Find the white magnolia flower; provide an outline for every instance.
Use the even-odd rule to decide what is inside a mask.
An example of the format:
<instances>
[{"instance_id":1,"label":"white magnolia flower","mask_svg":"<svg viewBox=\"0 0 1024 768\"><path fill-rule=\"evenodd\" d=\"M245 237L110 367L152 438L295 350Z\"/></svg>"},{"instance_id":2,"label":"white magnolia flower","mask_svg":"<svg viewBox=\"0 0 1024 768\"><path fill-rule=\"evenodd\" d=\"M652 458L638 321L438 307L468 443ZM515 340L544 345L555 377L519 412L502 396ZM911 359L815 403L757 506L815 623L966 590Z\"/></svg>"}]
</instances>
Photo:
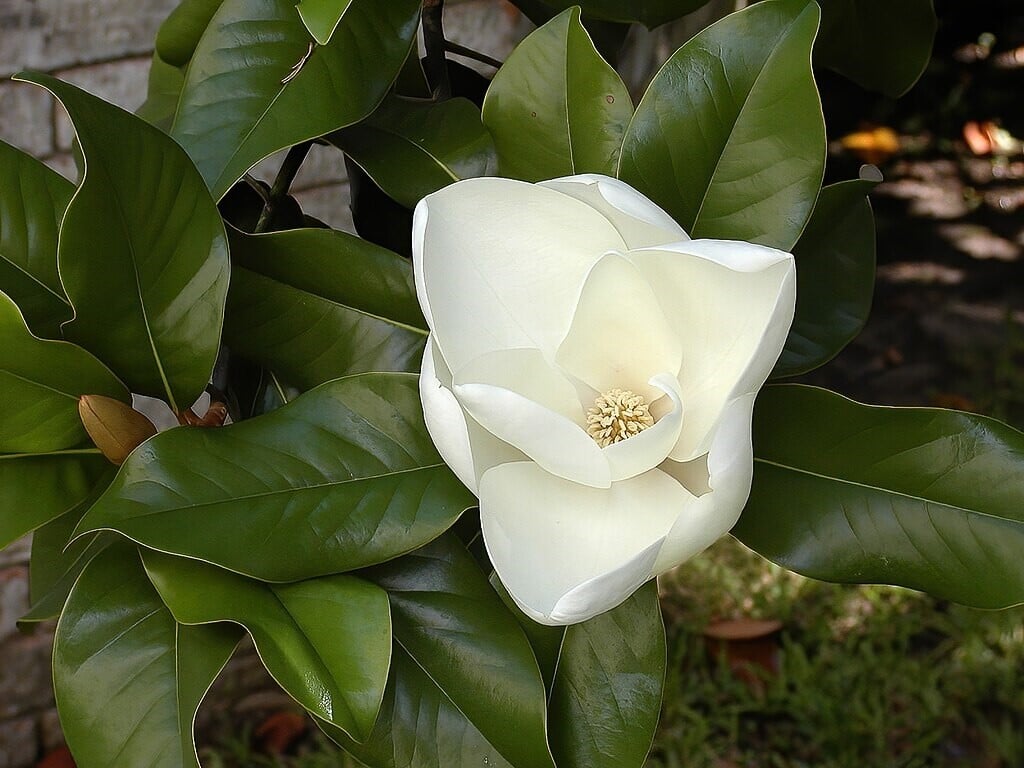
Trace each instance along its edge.
<instances>
[{"instance_id":1,"label":"white magnolia flower","mask_svg":"<svg viewBox=\"0 0 1024 768\"><path fill-rule=\"evenodd\" d=\"M420 387L427 427L443 458L479 498L484 541L496 571L517 604L532 618L547 625L580 622L617 605L649 579L702 551L734 525L748 496L752 474L751 417L755 396L780 354L795 312L795 270L791 254L745 242L693 240L663 211L624 182L590 174L531 184L499 178L470 179L449 186L420 201L414 218L414 266L419 299L431 332L423 362Z\"/></svg>"}]
</instances>

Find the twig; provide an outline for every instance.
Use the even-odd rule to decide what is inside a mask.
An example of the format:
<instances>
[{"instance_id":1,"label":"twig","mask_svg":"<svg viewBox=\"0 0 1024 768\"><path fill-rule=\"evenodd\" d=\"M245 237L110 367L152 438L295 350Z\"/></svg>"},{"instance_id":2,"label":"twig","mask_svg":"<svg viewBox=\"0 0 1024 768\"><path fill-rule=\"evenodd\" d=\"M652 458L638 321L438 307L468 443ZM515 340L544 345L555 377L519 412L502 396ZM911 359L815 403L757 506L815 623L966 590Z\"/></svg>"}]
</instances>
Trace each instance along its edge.
<instances>
[{"instance_id":1,"label":"twig","mask_svg":"<svg viewBox=\"0 0 1024 768\"><path fill-rule=\"evenodd\" d=\"M443 27L443 18L444 0L424 0L422 17L425 52L424 70L436 100L444 100L451 97L451 88L446 55L446 44Z\"/></svg>"},{"instance_id":2,"label":"twig","mask_svg":"<svg viewBox=\"0 0 1024 768\"><path fill-rule=\"evenodd\" d=\"M501 67L503 63L499 60L475 50L451 41L445 40L445 50L451 53L475 60L497 69Z\"/></svg>"},{"instance_id":3,"label":"twig","mask_svg":"<svg viewBox=\"0 0 1024 768\"><path fill-rule=\"evenodd\" d=\"M296 176L312 145L313 141L307 141L292 147L286 156L274 181L253 233L264 233L270 225L279 203L287 196L290 187Z\"/></svg>"}]
</instances>

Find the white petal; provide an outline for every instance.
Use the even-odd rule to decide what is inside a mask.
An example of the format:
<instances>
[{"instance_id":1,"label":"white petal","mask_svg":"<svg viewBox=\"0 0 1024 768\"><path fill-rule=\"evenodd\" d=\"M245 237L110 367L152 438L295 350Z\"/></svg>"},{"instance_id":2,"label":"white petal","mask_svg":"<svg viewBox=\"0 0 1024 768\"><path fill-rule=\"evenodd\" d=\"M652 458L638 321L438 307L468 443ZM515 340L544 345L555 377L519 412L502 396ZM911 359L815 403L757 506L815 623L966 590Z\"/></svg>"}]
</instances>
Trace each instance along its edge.
<instances>
[{"instance_id":1,"label":"white petal","mask_svg":"<svg viewBox=\"0 0 1024 768\"><path fill-rule=\"evenodd\" d=\"M454 390L459 401L476 421L494 436L524 453L549 472L567 480L598 488L607 488L611 483L610 467L599 446L585 431L582 426L545 406L508 389L487 384L456 384Z\"/></svg>"},{"instance_id":2,"label":"white petal","mask_svg":"<svg viewBox=\"0 0 1024 768\"><path fill-rule=\"evenodd\" d=\"M632 437L604 448L603 451L611 470L611 478L613 482L628 479L654 468L663 462L678 440L684 416L683 405L680 395L678 381L674 375L662 374L652 378L650 384L665 393L672 405L670 410L659 418L653 426Z\"/></svg>"},{"instance_id":3,"label":"white petal","mask_svg":"<svg viewBox=\"0 0 1024 768\"><path fill-rule=\"evenodd\" d=\"M466 420L462 409L451 390L452 377L444 361L437 352L431 334L428 338L422 362L419 384L419 389L426 427L440 455L461 481L475 494L477 490L477 475L475 470Z\"/></svg>"},{"instance_id":4,"label":"white petal","mask_svg":"<svg viewBox=\"0 0 1024 768\"><path fill-rule=\"evenodd\" d=\"M147 417L157 430L161 431L179 426L177 418L167 403L160 399L132 393L132 407L137 411Z\"/></svg>"},{"instance_id":5,"label":"white petal","mask_svg":"<svg viewBox=\"0 0 1024 768\"><path fill-rule=\"evenodd\" d=\"M539 348L550 359L568 328L584 279L592 265L608 250L626 248L615 227L595 209L575 199L545 187L499 178L479 178L460 181L426 197L417 207L414 219L413 259L418 296L440 352L454 371L478 356L495 350L522 347Z\"/></svg>"},{"instance_id":6,"label":"white petal","mask_svg":"<svg viewBox=\"0 0 1024 768\"><path fill-rule=\"evenodd\" d=\"M748 243L728 241L696 240L661 248L631 252L629 256L656 292L661 306L682 344L682 362L679 375L686 415L679 443L671 454L674 459L687 461L706 453L726 403L739 396L754 393L762 386L782 351L794 315L796 282L793 257L788 253Z\"/></svg>"},{"instance_id":7,"label":"white petal","mask_svg":"<svg viewBox=\"0 0 1024 768\"><path fill-rule=\"evenodd\" d=\"M488 552L500 579L519 605L534 620L551 625L579 622L615 607L652 576L651 569L663 539L694 498L672 478L657 469L602 490L568 482L545 472L534 463L511 463L490 470L482 476L480 491L482 531Z\"/></svg>"},{"instance_id":8,"label":"white petal","mask_svg":"<svg viewBox=\"0 0 1024 768\"><path fill-rule=\"evenodd\" d=\"M661 470L673 476L699 495L671 529L654 567L656 573L661 573L684 562L708 547L735 525L749 496L753 471L753 457L751 437L751 418L755 395L745 395L731 402L726 406L706 457L687 464L668 460L661 465ZM706 479L696 477L697 471L706 462ZM697 480L703 484L704 488L694 487Z\"/></svg>"},{"instance_id":9,"label":"white petal","mask_svg":"<svg viewBox=\"0 0 1024 768\"><path fill-rule=\"evenodd\" d=\"M593 267L585 282L571 326L555 357L557 364L564 370L598 392L604 392L614 388L628 389L644 396L650 403L662 396L663 392L649 383L653 376L666 372L674 374L679 370L681 355L680 343L648 282L627 258L617 253L608 253Z\"/></svg>"},{"instance_id":10,"label":"white petal","mask_svg":"<svg viewBox=\"0 0 1024 768\"><path fill-rule=\"evenodd\" d=\"M585 202L600 212L613 223L630 249L643 248L689 240L687 233L671 216L642 194L620 180L597 174L585 174L540 182L540 185L551 188Z\"/></svg>"}]
</instances>

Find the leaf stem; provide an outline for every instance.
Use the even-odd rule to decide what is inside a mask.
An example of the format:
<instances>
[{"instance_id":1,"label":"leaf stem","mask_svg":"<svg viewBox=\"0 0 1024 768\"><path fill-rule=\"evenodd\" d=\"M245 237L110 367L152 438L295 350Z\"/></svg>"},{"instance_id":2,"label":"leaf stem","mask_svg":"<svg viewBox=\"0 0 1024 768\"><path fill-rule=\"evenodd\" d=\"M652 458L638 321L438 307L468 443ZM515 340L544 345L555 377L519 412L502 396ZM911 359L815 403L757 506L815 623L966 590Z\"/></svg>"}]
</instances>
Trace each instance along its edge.
<instances>
[{"instance_id":1,"label":"leaf stem","mask_svg":"<svg viewBox=\"0 0 1024 768\"><path fill-rule=\"evenodd\" d=\"M101 455L102 452L97 448L83 448L81 449L71 449L32 453L0 454L0 461L5 460L12 460L39 457L58 456L85 455Z\"/></svg>"},{"instance_id":2,"label":"leaf stem","mask_svg":"<svg viewBox=\"0 0 1024 768\"><path fill-rule=\"evenodd\" d=\"M425 52L424 69L434 95L435 100L444 100L451 97L451 85L448 71L443 23L444 0L424 0L422 18Z\"/></svg>"},{"instance_id":3,"label":"leaf stem","mask_svg":"<svg viewBox=\"0 0 1024 768\"><path fill-rule=\"evenodd\" d=\"M314 141L307 141L291 147L285 158L274 181L254 230L255 234L267 231L279 204L288 193L289 189L311 148Z\"/></svg>"},{"instance_id":4,"label":"leaf stem","mask_svg":"<svg viewBox=\"0 0 1024 768\"><path fill-rule=\"evenodd\" d=\"M451 41L445 40L445 50L451 53L475 60L497 69L501 67L503 62L486 54Z\"/></svg>"}]
</instances>

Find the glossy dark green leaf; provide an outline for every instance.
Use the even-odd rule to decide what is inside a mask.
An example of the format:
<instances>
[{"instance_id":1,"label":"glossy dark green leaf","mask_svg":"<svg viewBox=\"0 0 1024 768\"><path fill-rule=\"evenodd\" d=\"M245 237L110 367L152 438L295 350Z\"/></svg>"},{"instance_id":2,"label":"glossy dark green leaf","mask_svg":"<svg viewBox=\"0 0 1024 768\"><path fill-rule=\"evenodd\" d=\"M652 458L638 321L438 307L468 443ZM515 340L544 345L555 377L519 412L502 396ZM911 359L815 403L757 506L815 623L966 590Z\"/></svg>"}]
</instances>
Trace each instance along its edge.
<instances>
[{"instance_id":1,"label":"glossy dark green leaf","mask_svg":"<svg viewBox=\"0 0 1024 768\"><path fill-rule=\"evenodd\" d=\"M11 299L0 292L0 444L0 453L44 453L73 447L89 440L78 412L78 397L87 394L98 394L129 402L128 390L102 363L83 349L67 342L39 339L31 333L17 307Z\"/></svg>"},{"instance_id":2,"label":"glossy dark green leaf","mask_svg":"<svg viewBox=\"0 0 1024 768\"><path fill-rule=\"evenodd\" d=\"M632 0L628 3L621 0L530 0L524 3L514 0L516 5L545 6L557 11L562 11L574 5L580 6L587 17L618 22L640 22L651 28L681 17L694 11L706 4L710 0Z\"/></svg>"},{"instance_id":3,"label":"glossy dark green leaf","mask_svg":"<svg viewBox=\"0 0 1024 768\"><path fill-rule=\"evenodd\" d=\"M514 616L526 635L534 652L547 690L551 691L565 633L565 627L542 625L532 620L515 604L514 600L500 581L496 573L492 571L489 581L502 600L506 607Z\"/></svg>"},{"instance_id":4,"label":"glossy dark green leaf","mask_svg":"<svg viewBox=\"0 0 1024 768\"><path fill-rule=\"evenodd\" d=\"M181 0L160 27L155 40L156 55L165 62L176 68L185 66L191 59L202 37L216 12L225 0Z\"/></svg>"},{"instance_id":5,"label":"glossy dark green leaf","mask_svg":"<svg viewBox=\"0 0 1024 768\"><path fill-rule=\"evenodd\" d=\"M153 54L148 79L146 100L136 111L136 115L166 132L170 129L184 82L184 73L182 69L173 66L163 61L158 54Z\"/></svg>"},{"instance_id":6,"label":"glossy dark green leaf","mask_svg":"<svg viewBox=\"0 0 1024 768\"><path fill-rule=\"evenodd\" d=\"M0 550L24 535L72 510L84 500L109 471L111 465L100 453L98 449L88 448L45 454L0 454Z\"/></svg>"},{"instance_id":7,"label":"glossy dark green leaf","mask_svg":"<svg viewBox=\"0 0 1024 768\"><path fill-rule=\"evenodd\" d=\"M797 302L795 318L785 347L773 373L775 377L794 375L812 370L832 359L861 331L869 316L874 288L876 252L874 219L870 203L866 196L881 178L876 169L871 169L876 177L837 183L824 188L821 192L810 221L793 251L797 265Z\"/></svg>"},{"instance_id":8,"label":"glossy dark green leaf","mask_svg":"<svg viewBox=\"0 0 1024 768\"><path fill-rule=\"evenodd\" d=\"M167 398L175 411L189 406L205 388L217 355L229 274L227 242L220 216L204 184L186 154L175 142L147 122L75 87L46 75L27 73L18 77L45 87L61 101L74 123L84 157L83 178L62 222L58 258L61 280L77 314L64 328L65 336L93 352L119 375L135 393Z\"/></svg>"},{"instance_id":9,"label":"glossy dark green leaf","mask_svg":"<svg viewBox=\"0 0 1024 768\"><path fill-rule=\"evenodd\" d=\"M328 133L365 118L380 102L397 75L411 47L419 19L419 0L395 0L382 4L377 0L352 0L328 44L316 46L295 8L295 0L226 0L213 17L190 61L172 135L188 150L217 200L258 161L281 149Z\"/></svg>"},{"instance_id":10,"label":"glossy dark green leaf","mask_svg":"<svg viewBox=\"0 0 1024 768\"><path fill-rule=\"evenodd\" d=\"M368 241L411 259L413 211L395 201L383 192L358 164L346 155L345 162L350 191L350 209L355 229L359 236Z\"/></svg>"},{"instance_id":11,"label":"glossy dark green leaf","mask_svg":"<svg viewBox=\"0 0 1024 768\"><path fill-rule=\"evenodd\" d=\"M387 195L410 209L424 196L463 178L494 175L496 168L493 140L481 122L480 110L468 100L460 98L434 102L391 97L369 119L333 135L330 139L360 165Z\"/></svg>"},{"instance_id":12,"label":"glossy dark green leaf","mask_svg":"<svg viewBox=\"0 0 1024 768\"><path fill-rule=\"evenodd\" d=\"M566 627L550 701L550 725L552 750L560 768L642 768L651 746L659 718L666 670L666 642L656 583L652 581L615 609L585 622Z\"/></svg>"},{"instance_id":13,"label":"glossy dark green leaf","mask_svg":"<svg viewBox=\"0 0 1024 768\"><path fill-rule=\"evenodd\" d=\"M448 535L405 557L364 572L365 577L384 588L390 598L396 643L416 664L397 667L391 686L391 695L370 738L363 745L342 744L367 765L451 768L482 764L483 757L490 759L494 751L516 768L554 767L546 742L545 691L541 675L526 636L457 537Z\"/></svg>"},{"instance_id":14,"label":"glossy dark green leaf","mask_svg":"<svg viewBox=\"0 0 1024 768\"><path fill-rule=\"evenodd\" d=\"M427 332L416 300L410 263L397 255L351 235L331 230L308 229L252 236L232 232L234 267L224 339L234 352L262 364L304 390L342 376L371 371L418 371Z\"/></svg>"},{"instance_id":15,"label":"glossy dark green leaf","mask_svg":"<svg viewBox=\"0 0 1024 768\"><path fill-rule=\"evenodd\" d=\"M57 244L60 221L74 192L74 185L36 159L0 140L0 289L17 303L32 329L39 335L58 338L60 324L71 317L72 311L60 282L57 269Z\"/></svg>"},{"instance_id":16,"label":"glossy dark green leaf","mask_svg":"<svg viewBox=\"0 0 1024 768\"><path fill-rule=\"evenodd\" d=\"M858 404L826 390L796 385L768 386L759 396L754 419L755 473L751 497L733 533L749 547L789 569L823 580L852 583L888 583L919 589L950 600L982 608L999 608L1024 602L1024 434L994 420L972 414L937 409L873 407Z\"/></svg>"},{"instance_id":17,"label":"glossy dark green leaf","mask_svg":"<svg viewBox=\"0 0 1024 768\"><path fill-rule=\"evenodd\" d=\"M645 94L626 133L620 161L619 176L663 207L694 237L744 240L788 250L795 244L810 215L821 184L825 158L825 131L819 98L810 68L810 55L819 20L818 5L801 0L765 0L713 24L680 48L659 72Z\"/></svg>"},{"instance_id":18,"label":"glossy dark green leaf","mask_svg":"<svg viewBox=\"0 0 1024 768\"><path fill-rule=\"evenodd\" d=\"M114 476L114 469L111 465L106 475L96 486L90 495L73 509L35 530L32 536L29 578L31 607L29 611L19 619L19 624L29 624L56 619L62 611L72 587L88 563L116 539L112 534L90 534L71 542L72 534L85 512Z\"/></svg>"},{"instance_id":19,"label":"glossy dark green leaf","mask_svg":"<svg viewBox=\"0 0 1024 768\"><path fill-rule=\"evenodd\" d=\"M329 42L347 9L351 6L353 0L300 0L297 6L298 11L309 32L319 45L325 45Z\"/></svg>"},{"instance_id":20,"label":"glossy dark green leaf","mask_svg":"<svg viewBox=\"0 0 1024 768\"><path fill-rule=\"evenodd\" d=\"M439 458L424 427L416 377L404 374L371 374L332 381L263 416L219 429L174 429L157 435L127 460L109 490L86 515L78 533L110 528L151 548L211 562L237 572L272 581L289 581L345 571L388 560L422 545L445 531L474 499Z\"/></svg>"},{"instance_id":21,"label":"glossy dark green leaf","mask_svg":"<svg viewBox=\"0 0 1024 768\"><path fill-rule=\"evenodd\" d=\"M282 585L268 585L195 561L148 552L144 556L146 570L167 606L180 623L191 625L230 621L247 629L268 672L300 704L357 739L365 738L374 724L383 696L391 655L391 624L387 595L378 587L352 576L333 576Z\"/></svg>"},{"instance_id":22,"label":"glossy dark green leaf","mask_svg":"<svg viewBox=\"0 0 1024 768\"><path fill-rule=\"evenodd\" d=\"M602 59L581 22L578 8L561 14L534 32L514 50L491 83L483 107L483 121L494 137L501 174L529 182L580 173L614 174L624 133L633 113L633 107L627 90L615 70Z\"/></svg>"},{"instance_id":23,"label":"glossy dark green leaf","mask_svg":"<svg viewBox=\"0 0 1024 768\"><path fill-rule=\"evenodd\" d=\"M191 735L196 709L231 654L240 636L234 627L186 627L177 625L146 577L134 547L120 546L108 549L91 561L76 583L58 625L54 645L54 688L63 731L79 768L108 768L112 766L146 766L150 768L198 768L199 764Z\"/></svg>"},{"instance_id":24,"label":"glossy dark green leaf","mask_svg":"<svg viewBox=\"0 0 1024 768\"><path fill-rule=\"evenodd\" d=\"M814 53L816 61L844 75L863 87L880 92L895 98L909 90L922 74L930 60L937 22L932 0L901 0L897 2L882 0L818 0L822 13L822 29Z\"/></svg>"}]
</instances>

